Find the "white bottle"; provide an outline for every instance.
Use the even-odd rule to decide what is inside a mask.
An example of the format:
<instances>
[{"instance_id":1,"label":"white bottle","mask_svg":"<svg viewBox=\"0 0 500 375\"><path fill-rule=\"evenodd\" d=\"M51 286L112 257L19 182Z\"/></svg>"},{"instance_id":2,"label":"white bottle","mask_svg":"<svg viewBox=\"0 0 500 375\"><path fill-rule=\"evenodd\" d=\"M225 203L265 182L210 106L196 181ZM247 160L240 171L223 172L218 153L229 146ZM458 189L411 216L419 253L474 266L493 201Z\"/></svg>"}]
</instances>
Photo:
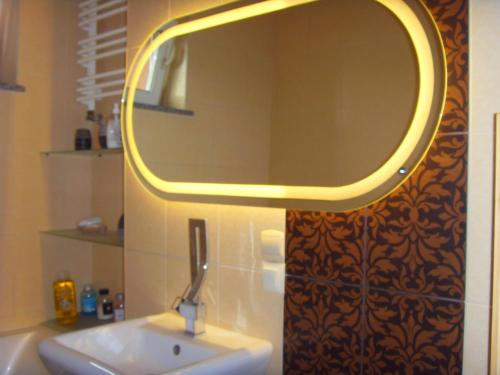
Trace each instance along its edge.
<instances>
[{"instance_id":1,"label":"white bottle","mask_svg":"<svg viewBox=\"0 0 500 375\"><path fill-rule=\"evenodd\" d=\"M114 322L126 320L125 319L125 313L124 298L124 294L122 293L117 293L115 298L114 315Z\"/></svg>"},{"instance_id":2,"label":"white bottle","mask_svg":"<svg viewBox=\"0 0 500 375\"><path fill-rule=\"evenodd\" d=\"M122 146L121 134L120 121L120 111L118 103L114 103L113 112L113 119L108 120L107 131L107 148L121 148Z\"/></svg>"}]
</instances>

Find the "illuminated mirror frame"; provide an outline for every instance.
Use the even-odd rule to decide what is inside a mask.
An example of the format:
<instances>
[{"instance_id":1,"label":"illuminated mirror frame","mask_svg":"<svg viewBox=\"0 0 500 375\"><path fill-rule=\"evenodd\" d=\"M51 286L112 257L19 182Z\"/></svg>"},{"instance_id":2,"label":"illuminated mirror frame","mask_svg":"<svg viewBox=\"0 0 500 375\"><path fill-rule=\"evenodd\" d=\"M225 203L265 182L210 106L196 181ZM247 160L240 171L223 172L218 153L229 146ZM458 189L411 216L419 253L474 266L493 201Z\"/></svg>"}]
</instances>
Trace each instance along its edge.
<instances>
[{"instance_id":1,"label":"illuminated mirror frame","mask_svg":"<svg viewBox=\"0 0 500 375\"><path fill-rule=\"evenodd\" d=\"M427 152L435 136L443 112L447 78L444 48L439 32L431 15L426 13L435 30L439 45L443 74L443 91L435 126L432 131L432 136L412 169L398 176L398 172L412 156L426 128L434 104L434 93L436 82L435 63L431 46L424 27L412 8L402 0L373 0L387 8L396 17L407 32L415 51L419 76L418 93L414 115L404 139L395 151L384 164L371 174L360 180L350 184L332 187L210 183L176 182L164 180L155 175L144 162L137 147L133 129L133 106L125 103L133 103L141 73L153 52L167 40L198 31L278 11L319 0L266 0L263 1L180 23L165 29L153 39L158 32L153 32L142 45L135 57L127 74L127 83L122 102L122 128L127 159L139 179L149 188L159 195L167 198L205 202L263 205L277 207L312 208L315 202L330 203L343 201L349 202L364 195L368 195L388 182L397 180L394 187L380 196L372 197L366 205L383 198L402 184L416 168ZM340 204L335 207L341 209L356 208ZM326 204L320 204L318 209L324 208ZM423 8L428 12L426 6L422 4Z\"/></svg>"}]
</instances>

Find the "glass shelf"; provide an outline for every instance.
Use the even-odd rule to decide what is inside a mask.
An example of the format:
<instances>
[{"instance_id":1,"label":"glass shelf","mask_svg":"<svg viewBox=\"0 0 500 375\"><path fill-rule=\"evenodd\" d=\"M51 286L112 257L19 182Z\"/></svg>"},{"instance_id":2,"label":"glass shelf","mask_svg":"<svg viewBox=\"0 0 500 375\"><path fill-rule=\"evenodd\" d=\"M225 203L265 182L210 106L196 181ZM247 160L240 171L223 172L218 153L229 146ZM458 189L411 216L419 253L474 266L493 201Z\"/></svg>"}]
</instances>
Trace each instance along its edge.
<instances>
[{"instance_id":1,"label":"glass shelf","mask_svg":"<svg viewBox=\"0 0 500 375\"><path fill-rule=\"evenodd\" d=\"M101 320L97 319L97 316L88 316L78 315L76 323L71 325L60 325L55 318L41 323L41 325L58 332L62 333L66 333L75 331L94 327L112 323L112 320Z\"/></svg>"},{"instance_id":2,"label":"glass shelf","mask_svg":"<svg viewBox=\"0 0 500 375\"><path fill-rule=\"evenodd\" d=\"M109 155L119 155L123 154L123 148L116 148L112 149L102 149L80 150L73 150L51 151L45 151L41 152L42 155L49 156L76 156L97 157L101 157Z\"/></svg>"},{"instance_id":3,"label":"glass shelf","mask_svg":"<svg viewBox=\"0 0 500 375\"><path fill-rule=\"evenodd\" d=\"M194 116L194 111L186 109L175 108L173 107L168 107L161 105L154 105L142 103L134 102L134 107L140 109L154 111L174 114L188 116Z\"/></svg>"},{"instance_id":4,"label":"glass shelf","mask_svg":"<svg viewBox=\"0 0 500 375\"><path fill-rule=\"evenodd\" d=\"M25 86L14 83L0 82L0 90L7 91L20 92L24 92L26 91L26 87Z\"/></svg>"},{"instance_id":5,"label":"glass shelf","mask_svg":"<svg viewBox=\"0 0 500 375\"><path fill-rule=\"evenodd\" d=\"M112 246L123 247L123 241L120 237L118 231L108 231L104 234L91 234L83 233L76 229L64 229L62 230L53 230L43 231L40 233L44 234L61 237L77 240Z\"/></svg>"}]
</instances>

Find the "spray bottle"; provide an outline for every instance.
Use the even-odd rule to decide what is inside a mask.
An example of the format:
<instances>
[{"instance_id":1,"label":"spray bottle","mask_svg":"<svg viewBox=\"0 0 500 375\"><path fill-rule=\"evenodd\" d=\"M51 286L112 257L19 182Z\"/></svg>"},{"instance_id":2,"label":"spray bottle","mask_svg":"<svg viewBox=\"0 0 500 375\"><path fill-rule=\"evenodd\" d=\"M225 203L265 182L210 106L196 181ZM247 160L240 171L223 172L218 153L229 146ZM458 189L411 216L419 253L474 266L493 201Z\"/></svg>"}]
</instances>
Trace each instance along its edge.
<instances>
[{"instance_id":1,"label":"spray bottle","mask_svg":"<svg viewBox=\"0 0 500 375\"><path fill-rule=\"evenodd\" d=\"M107 148L121 148L122 146L121 134L120 121L120 111L118 103L114 103L113 112L113 118L108 121L107 132Z\"/></svg>"}]
</instances>

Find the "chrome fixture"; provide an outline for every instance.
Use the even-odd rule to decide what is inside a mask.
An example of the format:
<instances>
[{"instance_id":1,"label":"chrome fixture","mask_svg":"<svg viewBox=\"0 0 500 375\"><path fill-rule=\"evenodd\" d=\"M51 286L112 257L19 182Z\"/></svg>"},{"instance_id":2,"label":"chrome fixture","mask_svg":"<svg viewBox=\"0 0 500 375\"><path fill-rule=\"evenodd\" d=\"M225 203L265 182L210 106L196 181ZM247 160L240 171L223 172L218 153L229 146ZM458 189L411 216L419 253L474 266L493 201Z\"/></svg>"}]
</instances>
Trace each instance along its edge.
<instances>
[{"instance_id":1,"label":"chrome fixture","mask_svg":"<svg viewBox=\"0 0 500 375\"><path fill-rule=\"evenodd\" d=\"M398 170L398 174L402 175L406 175L408 173L408 169L407 168L403 166L404 167L402 167Z\"/></svg>"},{"instance_id":2,"label":"chrome fixture","mask_svg":"<svg viewBox=\"0 0 500 375\"><path fill-rule=\"evenodd\" d=\"M207 247L206 219L189 219L190 262L191 274L191 283L186 289L182 296L175 301L181 301L175 308L186 320L186 333L192 335L197 335L205 332L205 321L206 309L205 305L201 300L201 292L203 283L208 269L207 254L208 254Z\"/></svg>"}]
</instances>

